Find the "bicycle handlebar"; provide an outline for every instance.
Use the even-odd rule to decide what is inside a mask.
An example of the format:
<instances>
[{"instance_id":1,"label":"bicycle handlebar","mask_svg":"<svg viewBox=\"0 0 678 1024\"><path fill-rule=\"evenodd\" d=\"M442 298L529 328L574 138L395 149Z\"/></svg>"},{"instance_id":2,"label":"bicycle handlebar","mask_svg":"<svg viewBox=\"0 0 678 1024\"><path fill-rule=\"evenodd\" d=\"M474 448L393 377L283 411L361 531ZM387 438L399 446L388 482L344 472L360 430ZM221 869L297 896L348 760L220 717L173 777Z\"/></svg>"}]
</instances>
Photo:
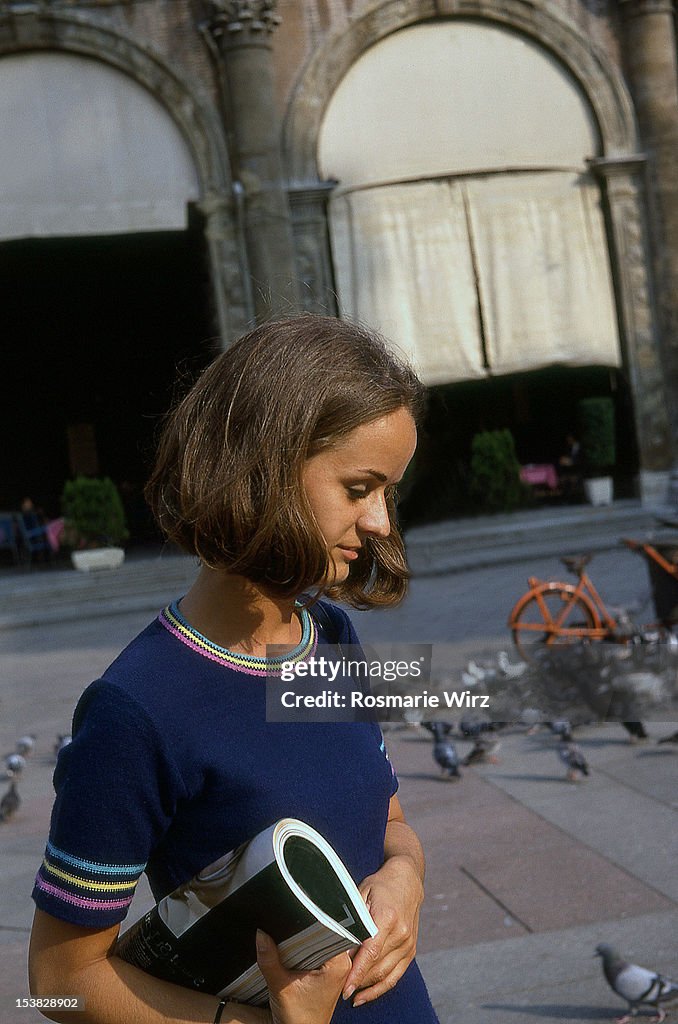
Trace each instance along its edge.
<instances>
[{"instance_id":1,"label":"bicycle handlebar","mask_svg":"<svg viewBox=\"0 0 678 1024\"><path fill-rule=\"evenodd\" d=\"M646 557L655 563L669 575L674 578L678 578L678 564L671 562L660 553L653 545L648 542L637 541L631 538L621 538L620 542L627 546L631 550Z\"/></svg>"}]
</instances>

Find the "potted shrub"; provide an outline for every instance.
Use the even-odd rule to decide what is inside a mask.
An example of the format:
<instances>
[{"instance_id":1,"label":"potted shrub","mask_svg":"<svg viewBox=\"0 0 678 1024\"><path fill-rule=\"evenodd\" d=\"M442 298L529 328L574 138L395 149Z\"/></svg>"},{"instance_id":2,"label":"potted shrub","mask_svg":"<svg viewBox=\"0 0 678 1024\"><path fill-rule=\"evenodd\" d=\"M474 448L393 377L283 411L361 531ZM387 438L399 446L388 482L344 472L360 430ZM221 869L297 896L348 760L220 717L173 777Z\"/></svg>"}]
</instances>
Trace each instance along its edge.
<instances>
[{"instance_id":1,"label":"potted shrub","mask_svg":"<svg viewBox=\"0 0 678 1024\"><path fill-rule=\"evenodd\" d=\"M62 506L65 522L64 539L73 549L71 556L74 567L82 571L106 568L116 568L124 561L124 550L120 545L128 536L122 502L116 487L109 478L92 478L80 476L65 484L62 499Z\"/></svg>"},{"instance_id":2,"label":"potted shrub","mask_svg":"<svg viewBox=\"0 0 678 1024\"><path fill-rule=\"evenodd\" d=\"M471 496L482 510L492 512L511 511L525 502L525 490L520 479L520 464L517 457L513 435L509 429L484 431L475 435L472 441L470 490Z\"/></svg>"},{"instance_id":3,"label":"potted shrub","mask_svg":"<svg viewBox=\"0 0 678 1024\"><path fill-rule=\"evenodd\" d=\"M585 494L592 505L611 504L613 496L613 485L612 470L616 460L614 406L612 399L608 397L593 397L580 400L578 404L579 435L580 441Z\"/></svg>"}]
</instances>

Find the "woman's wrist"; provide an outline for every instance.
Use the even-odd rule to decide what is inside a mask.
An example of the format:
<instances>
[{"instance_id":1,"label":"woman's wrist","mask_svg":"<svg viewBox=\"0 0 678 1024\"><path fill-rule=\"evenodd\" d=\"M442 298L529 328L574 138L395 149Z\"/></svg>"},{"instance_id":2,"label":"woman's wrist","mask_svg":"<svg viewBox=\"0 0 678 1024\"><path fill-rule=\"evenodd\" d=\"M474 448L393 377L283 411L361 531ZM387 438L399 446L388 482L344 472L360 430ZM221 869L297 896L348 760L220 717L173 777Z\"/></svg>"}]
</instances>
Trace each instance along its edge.
<instances>
[{"instance_id":1,"label":"woman's wrist","mask_svg":"<svg viewBox=\"0 0 678 1024\"><path fill-rule=\"evenodd\" d=\"M215 1010L214 1024L276 1024L269 1009L253 1006L223 999Z\"/></svg>"}]
</instances>

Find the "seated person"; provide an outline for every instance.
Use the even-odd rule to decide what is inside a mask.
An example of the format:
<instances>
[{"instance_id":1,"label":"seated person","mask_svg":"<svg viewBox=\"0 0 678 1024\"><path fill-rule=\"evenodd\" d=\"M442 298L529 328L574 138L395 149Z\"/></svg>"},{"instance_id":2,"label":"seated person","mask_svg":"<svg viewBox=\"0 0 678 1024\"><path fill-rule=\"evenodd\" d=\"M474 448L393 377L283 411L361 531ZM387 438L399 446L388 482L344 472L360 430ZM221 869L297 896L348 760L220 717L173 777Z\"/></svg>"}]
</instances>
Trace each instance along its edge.
<instances>
[{"instance_id":1,"label":"seated person","mask_svg":"<svg viewBox=\"0 0 678 1024\"><path fill-rule=\"evenodd\" d=\"M558 470L560 486L565 497L571 497L577 494L581 488L581 449L580 444L574 435L570 433L565 436L565 452L558 458Z\"/></svg>"}]
</instances>

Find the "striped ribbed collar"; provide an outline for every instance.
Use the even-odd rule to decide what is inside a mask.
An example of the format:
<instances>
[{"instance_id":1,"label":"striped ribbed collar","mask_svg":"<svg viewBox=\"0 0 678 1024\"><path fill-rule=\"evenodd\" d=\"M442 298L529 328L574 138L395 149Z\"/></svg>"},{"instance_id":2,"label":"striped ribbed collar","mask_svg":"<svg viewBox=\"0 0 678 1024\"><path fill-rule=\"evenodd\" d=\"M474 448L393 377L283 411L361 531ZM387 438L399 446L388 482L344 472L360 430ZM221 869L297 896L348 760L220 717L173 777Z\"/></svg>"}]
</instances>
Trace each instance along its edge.
<instances>
[{"instance_id":1,"label":"striped ribbed collar","mask_svg":"<svg viewBox=\"0 0 678 1024\"><path fill-rule=\"evenodd\" d=\"M274 658L259 657L231 651L216 644L193 628L184 618L179 610L177 601L162 609L158 621L175 637L198 654L232 669L251 675L263 677L280 675L282 663L302 661L314 653L317 645L317 629L313 619L306 609L299 609L302 626L302 636L299 644L287 654Z\"/></svg>"}]
</instances>

